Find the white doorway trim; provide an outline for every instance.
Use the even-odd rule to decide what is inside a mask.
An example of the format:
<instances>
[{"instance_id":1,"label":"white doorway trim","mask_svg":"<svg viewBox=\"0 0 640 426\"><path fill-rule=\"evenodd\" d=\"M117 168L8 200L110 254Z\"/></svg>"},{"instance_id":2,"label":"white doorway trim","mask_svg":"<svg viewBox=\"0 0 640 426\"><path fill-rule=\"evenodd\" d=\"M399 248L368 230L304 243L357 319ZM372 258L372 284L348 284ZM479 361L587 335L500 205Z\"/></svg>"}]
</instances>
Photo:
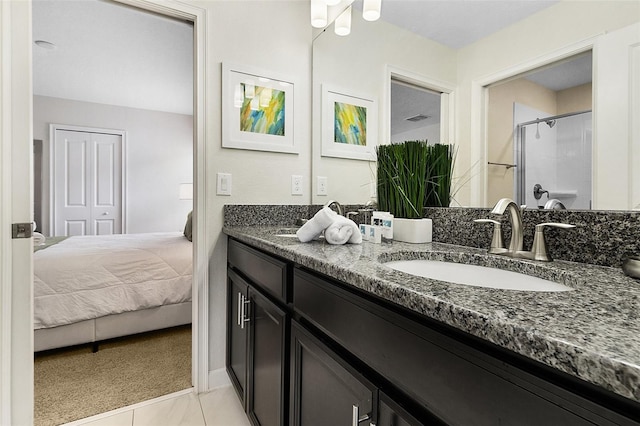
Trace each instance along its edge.
<instances>
[{"instance_id":1,"label":"white doorway trim","mask_svg":"<svg viewBox=\"0 0 640 426\"><path fill-rule=\"evenodd\" d=\"M33 424L33 339L32 290L33 286L32 253L33 248L31 239L11 239L11 223L32 222L32 184L31 167L33 155L32 146L32 120L31 41L31 3L27 1L0 1L0 102L0 300L2 304L0 315L0 424Z\"/></svg>"},{"instance_id":2,"label":"white doorway trim","mask_svg":"<svg viewBox=\"0 0 640 426\"><path fill-rule=\"evenodd\" d=\"M122 130L78 126L58 124L49 124L49 167L48 184L49 195L48 199L49 219L49 232L52 236L55 228L56 211L55 204L56 197L55 188L55 180L56 166L55 162L56 142L56 132L59 130L64 130L91 133L99 133L120 136L122 141L121 154L121 211L122 233L125 234L128 232L127 225L126 206L127 194L126 165L127 153L127 132Z\"/></svg>"},{"instance_id":3,"label":"white doorway trim","mask_svg":"<svg viewBox=\"0 0 640 426\"><path fill-rule=\"evenodd\" d=\"M384 137L383 143L389 143L391 139L390 129L391 115L391 83L392 79L441 93L441 102L440 135L441 143L454 143L453 138L455 127L453 117L455 117L455 84L439 80L410 71L405 70L395 66L387 64L385 70L384 83L382 123L383 128L381 133Z\"/></svg>"},{"instance_id":4,"label":"white doorway trim","mask_svg":"<svg viewBox=\"0 0 640 426\"><path fill-rule=\"evenodd\" d=\"M477 165L478 173L473 173L470 180L471 192L470 206L487 207L488 180L487 176L488 146L487 128L488 112L488 86L503 81L511 79L527 72L593 49L598 36L594 36L513 66L479 78L472 81L471 86L470 158L470 165Z\"/></svg>"},{"instance_id":5,"label":"white doorway trim","mask_svg":"<svg viewBox=\"0 0 640 426\"><path fill-rule=\"evenodd\" d=\"M172 0L114 0L118 2L160 14L193 22L194 28L194 144L194 159L193 242L193 277L192 300L193 311L192 324L192 381L195 392L199 393L208 390L209 319L208 314L208 237L206 203L206 196L208 192L206 187L207 177L205 162L206 158L206 113L205 109L207 92L205 80L207 59L206 50L206 10Z\"/></svg>"}]
</instances>

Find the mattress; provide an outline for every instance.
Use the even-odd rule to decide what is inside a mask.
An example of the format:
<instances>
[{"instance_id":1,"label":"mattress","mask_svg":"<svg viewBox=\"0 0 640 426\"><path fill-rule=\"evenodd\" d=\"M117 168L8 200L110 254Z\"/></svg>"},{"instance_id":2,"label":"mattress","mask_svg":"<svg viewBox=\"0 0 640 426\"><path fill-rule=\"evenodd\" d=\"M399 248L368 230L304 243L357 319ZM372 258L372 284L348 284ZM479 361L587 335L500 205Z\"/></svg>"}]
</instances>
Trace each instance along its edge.
<instances>
[{"instance_id":1,"label":"mattress","mask_svg":"<svg viewBox=\"0 0 640 426\"><path fill-rule=\"evenodd\" d=\"M170 233L124 234L101 236L78 236L70 237L52 246L34 253L34 330L60 326L111 315L191 301L192 275L192 245L181 232Z\"/></svg>"}]
</instances>

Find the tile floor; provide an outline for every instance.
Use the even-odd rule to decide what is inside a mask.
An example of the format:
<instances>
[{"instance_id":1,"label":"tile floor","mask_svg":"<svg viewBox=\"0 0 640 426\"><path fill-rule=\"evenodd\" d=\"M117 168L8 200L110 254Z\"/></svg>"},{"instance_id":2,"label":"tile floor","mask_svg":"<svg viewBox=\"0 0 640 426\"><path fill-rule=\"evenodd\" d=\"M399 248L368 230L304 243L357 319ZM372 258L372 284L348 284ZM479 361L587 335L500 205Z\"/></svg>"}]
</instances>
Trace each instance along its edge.
<instances>
[{"instance_id":1,"label":"tile floor","mask_svg":"<svg viewBox=\"0 0 640 426\"><path fill-rule=\"evenodd\" d=\"M234 391L231 386L226 386L198 395L189 390L180 392L145 403L139 404L66 424L65 426L193 426L249 426L250 424Z\"/></svg>"}]
</instances>

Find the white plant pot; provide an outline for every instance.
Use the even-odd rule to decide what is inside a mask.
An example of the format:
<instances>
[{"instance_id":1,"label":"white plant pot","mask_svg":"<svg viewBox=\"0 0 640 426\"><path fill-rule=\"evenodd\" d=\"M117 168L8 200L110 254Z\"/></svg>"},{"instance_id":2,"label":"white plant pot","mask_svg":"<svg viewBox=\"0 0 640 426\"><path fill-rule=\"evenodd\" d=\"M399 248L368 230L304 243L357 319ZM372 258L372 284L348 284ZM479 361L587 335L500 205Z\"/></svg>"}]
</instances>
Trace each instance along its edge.
<instances>
[{"instance_id":1,"label":"white plant pot","mask_svg":"<svg viewBox=\"0 0 640 426\"><path fill-rule=\"evenodd\" d=\"M432 220L424 218L422 219L416 219L394 218L393 229L393 239L398 241L412 243L427 243L432 241Z\"/></svg>"}]
</instances>

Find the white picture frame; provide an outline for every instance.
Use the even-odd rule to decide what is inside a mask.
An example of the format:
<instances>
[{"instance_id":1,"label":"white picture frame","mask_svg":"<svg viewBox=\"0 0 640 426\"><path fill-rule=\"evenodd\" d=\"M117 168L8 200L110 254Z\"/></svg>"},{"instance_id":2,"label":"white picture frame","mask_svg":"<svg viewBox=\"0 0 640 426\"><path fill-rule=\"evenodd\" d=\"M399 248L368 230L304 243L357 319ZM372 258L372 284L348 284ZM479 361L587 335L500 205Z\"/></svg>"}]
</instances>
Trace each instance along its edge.
<instances>
[{"instance_id":1,"label":"white picture frame","mask_svg":"<svg viewBox=\"0 0 640 426\"><path fill-rule=\"evenodd\" d=\"M369 161L376 161L375 149L378 137L378 107L377 100L373 97L352 93L323 83L322 88L322 136L322 144L321 155L325 157L333 157ZM356 130L350 132L343 131L348 127ZM347 110L354 112L359 111L354 114L347 114ZM344 122L345 116L352 117ZM364 129L364 136L361 135Z\"/></svg>"},{"instance_id":2,"label":"white picture frame","mask_svg":"<svg viewBox=\"0 0 640 426\"><path fill-rule=\"evenodd\" d=\"M295 83L293 78L254 67L225 62L222 65L222 147L226 148L298 154L299 150L294 135L294 107Z\"/></svg>"}]
</instances>

